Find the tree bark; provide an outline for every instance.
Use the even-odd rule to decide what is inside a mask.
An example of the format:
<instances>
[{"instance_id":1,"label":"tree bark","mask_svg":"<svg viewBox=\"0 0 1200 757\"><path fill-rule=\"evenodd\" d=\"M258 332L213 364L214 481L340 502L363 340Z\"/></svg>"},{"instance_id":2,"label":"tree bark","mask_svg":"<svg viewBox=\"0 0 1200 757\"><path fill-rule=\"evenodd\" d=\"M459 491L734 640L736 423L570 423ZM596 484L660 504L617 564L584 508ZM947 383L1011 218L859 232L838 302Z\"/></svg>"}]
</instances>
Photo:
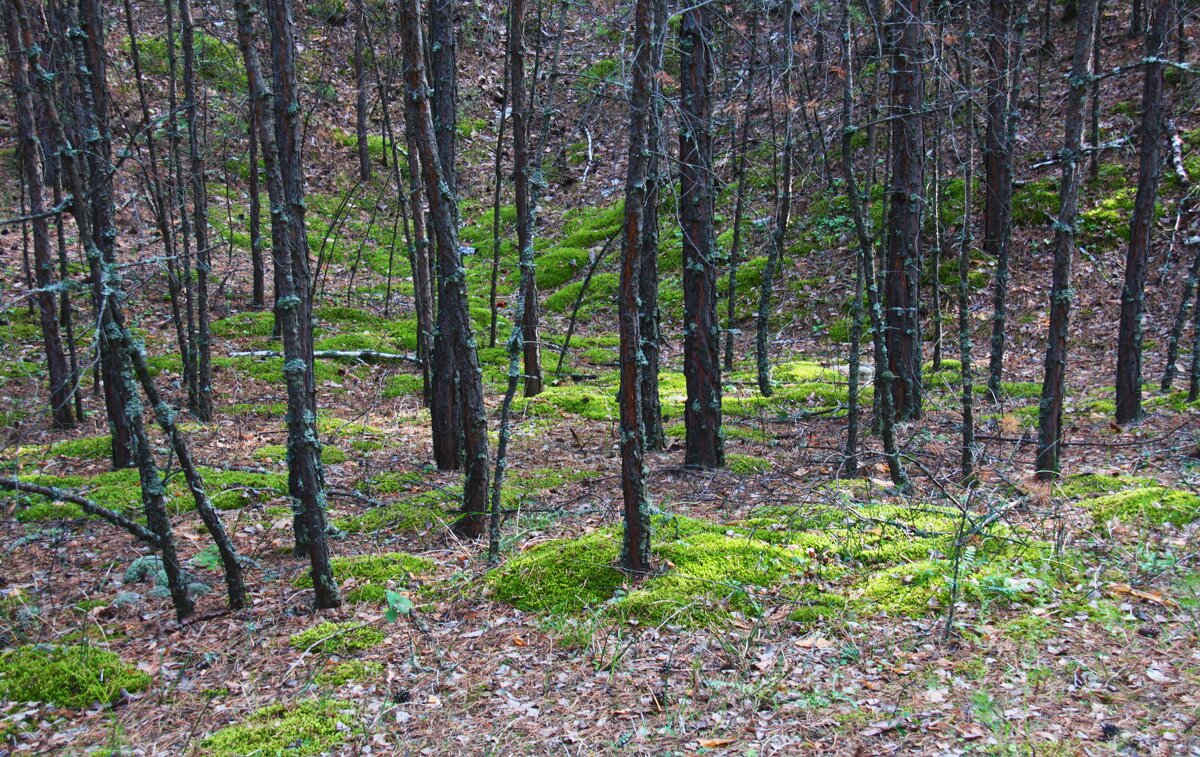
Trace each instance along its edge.
<instances>
[{"instance_id":1,"label":"tree bark","mask_svg":"<svg viewBox=\"0 0 1200 757\"><path fill-rule=\"evenodd\" d=\"M276 289L275 313L284 347L284 375L287 391L287 411L289 492L292 497L297 550L308 550L317 608L338 607L340 599L330 563L324 513L325 494L316 424L315 388L312 377L311 305L307 239L304 227L303 184L298 151L299 104L295 87L294 48L291 8L288 0L269 0L266 7L271 35L274 91L267 85L254 41L253 13L247 0L236 0L238 36L259 132L271 209L272 251Z\"/></svg>"},{"instance_id":2,"label":"tree bark","mask_svg":"<svg viewBox=\"0 0 1200 757\"><path fill-rule=\"evenodd\" d=\"M1066 383L1067 343L1072 296L1071 287L1071 270L1075 244L1084 103L1089 79L1089 63L1095 27L1096 0L1080 0L1072 67L1069 78L1061 179L1059 191L1060 210L1055 225L1054 265L1049 310L1049 323L1042 392L1039 410L1039 431L1036 476L1041 479L1053 479L1059 474L1062 436L1062 409Z\"/></svg>"},{"instance_id":3,"label":"tree bark","mask_svg":"<svg viewBox=\"0 0 1200 757\"><path fill-rule=\"evenodd\" d=\"M664 177L660 164L660 154L662 147L662 93L658 75L661 70L666 32L666 0L653 0L651 27L651 73L649 110L647 116L646 192L643 210L639 280L639 331L643 360L640 373L641 417L646 450L660 451L666 447L666 438L663 428L661 402L659 387L661 324L658 293L659 206L661 189L665 181L669 181L669 170Z\"/></svg>"},{"instance_id":4,"label":"tree bark","mask_svg":"<svg viewBox=\"0 0 1200 757\"><path fill-rule=\"evenodd\" d=\"M889 364L886 369L895 377L892 387L894 409L899 420L920 418L922 402L922 367L919 323L920 283L920 237L923 201L923 173L924 157L922 116L923 94L920 47L922 30L921 0L897 0L888 24L893 37L891 92L892 111L891 140L892 155L887 224L887 265L884 296L886 315Z\"/></svg>"},{"instance_id":5,"label":"tree bark","mask_svg":"<svg viewBox=\"0 0 1200 757\"><path fill-rule=\"evenodd\" d=\"M456 361L439 380L450 379L455 387L461 412L461 428L465 446L464 497L460 516L453 526L464 538L479 538L487 532L488 456L487 424L484 404L481 371L476 353L468 305L465 276L458 244L456 197L444 174L439 152L422 52L424 48L420 17L419 0L402 0L399 4L407 97L415 106L415 134L438 256L440 273L444 283L439 298L439 343L451 344Z\"/></svg>"},{"instance_id":6,"label":"tree bark","mask_svg":"<svg viewBox=\"0 0 1200 757\"><path fill-rule=\"evenodd\" d=\"M366 48L365 26L367 22L363 0L354 0L354 66L356 86L356 141L360 180L367 182L371 176L371 167L368 136L369 92L368 73L365 60Z\"/></svg>"},{"instance_id":7,"label":"tree bark","mask_svg":"<svg viewBox=\"0 0 1200 757\"><path fill-rule=\"evenodd\" d=\"M1116 367L1116 422L1122 424L1138 420L1142 415L1141 397L1142 381L1142 327L1146 271L1153 228L1160 167L1162 133L1163 65L1160 61L1166 54L1167 27L1171 12L1171 0L1157 0L1146 42L1139 157L1139 179L1130 227L1130 240L1126 258L1124 284L1122 291Z\"/></svg>"},{"instance_id":8,"label":"tree bark","mask_svg":"<svg viewBox=\"0 0 1200 757\"><path fill-rule=\"evenodd\" d=\"M719 469L725 463L721 430L721 400L720 331L716 316L716 269L718 258L714 236L712 174L711 98L710 83L713 76L710 12L705 5L688 9L684 14L679 35L681 75L681 112L679 129L680 181L680 221L683 233L684 347L684 367L687 391L685 410L685 466Z\"/></svg>"},{"instance_id":9,"label":"tree bark","mask_svg":"<svg viewBox=\"0 0 1200 757\"><path fill-rule=\"evenodd\" d=\"M620 380L619 403L624 523L620 565L633 576L645 576L651 571L650 523L649 502L645 481L640 370L642 362L639 303L643 218L646 196L646 153L650 147L647 142L653 62L652 13L653 0L636 0L634 8L634 54L630 97L630 119L618 309L620 340Z\"/></svg>"}]
</instances>

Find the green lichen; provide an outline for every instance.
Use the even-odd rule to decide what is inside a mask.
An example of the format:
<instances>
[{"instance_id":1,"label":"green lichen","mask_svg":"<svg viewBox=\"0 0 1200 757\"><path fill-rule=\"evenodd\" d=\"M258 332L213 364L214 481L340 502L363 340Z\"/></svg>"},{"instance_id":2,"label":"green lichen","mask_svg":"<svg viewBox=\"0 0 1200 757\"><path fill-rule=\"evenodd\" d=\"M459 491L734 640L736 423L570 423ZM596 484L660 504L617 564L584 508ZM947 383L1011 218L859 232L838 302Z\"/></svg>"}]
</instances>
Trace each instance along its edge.
<instances>
[{"instance_id":1,"label":"green lichen","mask_svg":"<svg viewBox=\"0 0 1200 757\"><path fill-rule=\"evenodd\" d=\"M200 744L200 753L216 757L243 757L247 755L294 755L298 757L326 753L342 744L347 737L362 732L361 720L352 706L338 701L310 699L291 705L274 704L258 710L243 722L227 726L206 737Z\"/></svg>"},{"instance_id":2,"label":"green lichen","mask_svg":"<svg viewBox=\"0 0 1200 757\"><path fill-rule=\"evenodd\" d=\"M106 705L119 696L122 689L133 694L146 689L151 683L150 676L127 665L113 652L91 646L48 646L38 645L21 647L0 653L0 699L16 702L46 702L74 709L84 708L98 702Z\"/></svg>"},{"instance_id":3,"label":"green lichen","mask_svg":"<svg viewBox=\"0 0 1200 757\"><path fill-rule=\"evenodd\" d=\"M1162 486L1152 485L1117 492L1086 500L1081 504L1090 511L1096 523L1105 523L1115 519L1127 523L1141 522L1153 526L1168 524L1181 527L1190 523L1200 517L1200 497L1192 492L1170 489Z\"/></svg>"},{"instance_id":4,"label":"green lichen","mask_svg":"<svg viewBox=\"0 0 1200 757\"><path fill-rule=\"evenodd\" d=\"M371 649L383 642L385 635L383 631L357 622L340 622L326 621L291 636L289 640L290 646L301 651L307 650L329 654L343 654Z\"/></svg>"}]
</instances>

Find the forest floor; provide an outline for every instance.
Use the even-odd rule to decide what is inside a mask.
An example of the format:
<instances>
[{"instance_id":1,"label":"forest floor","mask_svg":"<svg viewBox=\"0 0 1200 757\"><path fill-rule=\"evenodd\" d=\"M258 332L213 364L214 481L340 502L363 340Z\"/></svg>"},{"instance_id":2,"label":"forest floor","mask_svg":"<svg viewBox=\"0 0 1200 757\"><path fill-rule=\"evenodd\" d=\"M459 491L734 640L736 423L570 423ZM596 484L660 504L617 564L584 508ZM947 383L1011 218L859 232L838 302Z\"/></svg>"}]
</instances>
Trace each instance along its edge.
<instances>
[{"instance_id":1,"label":"forest floor","mask_svg":"<svg viewBox=\"0 0 1200 757\"><path fill-rule=\"evenodd\" d=\"M1031 477L1049 275L1048 237L1056 168L1021 173L1012 284L1008 380L997 403L978 392L980 484L969 491L955 485L961 415L951 266L943 267L944 361L926 369L926 415L897 429L916 486L907 496L890 489L875 437L866 439L863 478L838 479L845 427L849 218L836 190L811 174L773 311L774 396L758 394L749 335L738 335L736 369L725 374L726 471L683 469L679 241L665 222L662 255L665 346L662 385L668 449L647 455L660 574L634 585L615 569L621 506L616 426L613 252L591 283L562 373L539 398L517 401L505 494L503 564L489 569L480 544L460 542L449 530L461 477L432 468L428 418L411 365L320 360L317 375L336 570L346 602L339 611L313 612L305 559L294 557L285 477L281 361L230 354L272 348L270 314L249 310L244 198L235 160L212 186L213 226L224 241L213 347L216 420L186 429L246 566L253 606L227 611L216 556L175 472L168 481L178 542L201 594L194 617L177 623L144 545L65 504L16 495L0 498L0 644L0 753L205 754L573 754L1200 753L1200 405L1155 389L1182 267L1157 258L1148 288L1146 420L1124 429L1112 423L1115 320L1134 158L1127 149L1108 157L1084 198L1085 251L1078 262L1062 484L1038 484ZM328 112L311 131L310 241L326 275L318 281L318 348L413 351L412 281L390 217L385 169L353 196L339 224L350 148ZM136 473L109 470L107 432L86 370L87 422L74 433L49 432L39 332L21 297L20 232L4 228L0 339L0 464L29 480L76 489L117 510L139 511ZM551 373L587 263L620 228L619 137L565 135L561 175L545 199L539 258L547 373ZM485 194L494 126L468 118L460 132L470 194L462 208L474 321L486 345L491 215ZM130 301L162 384L180 401L180 364L156 265L129 266ZM977 390L990 328L990 261L977 259L971 275ZM145 210L131 201L121 216L121 255L143 263L153 256ZM490 409L498 409L508 362L501 346L481 348ZM748 330L763 258L751 253L740 277L737 321ZM511 209L503 214L501 313L516 284ZM1054 151L1050 128L1023 147L1029 165ZM1200 130L1185 121L1187 154L1200 175ZM762 227L747 223L747 250L762 250ZM1169 227L1177 202L1167 186L1161 228Z\"/></svg>"}]
</instances>

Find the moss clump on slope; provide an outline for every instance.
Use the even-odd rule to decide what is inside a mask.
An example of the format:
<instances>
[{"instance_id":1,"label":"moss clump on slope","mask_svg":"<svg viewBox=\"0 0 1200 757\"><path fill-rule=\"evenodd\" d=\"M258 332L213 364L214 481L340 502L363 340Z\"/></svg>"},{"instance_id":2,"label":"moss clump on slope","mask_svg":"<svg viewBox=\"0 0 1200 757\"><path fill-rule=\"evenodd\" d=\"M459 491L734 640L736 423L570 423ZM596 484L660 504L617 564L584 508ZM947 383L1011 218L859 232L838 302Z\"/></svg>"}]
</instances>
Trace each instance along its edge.
<instances>
[{"instance_id":1,"label":"moss clump on slope","mask_svg":"<svg viewBox=\"0 0 1200 757\"><path fill-rule=\"evenodd\" d=\"M352 708L345 703L325 700L304 700L290 707L280 704L270 705L256 712L245 721L220 729L203 740L200 745L200 753L217 757L240 757L246 755L294 755L298 757L325 753L342 744L348 735L361 732L362 728Z\"/></svg>"},{"instance_id":2,"label":"moss clump on slope","mask_svg":"<svg viewBox=\"0 0 1200 757\"><path fill-rule=\"evenodd\" d=\"M1128 523L1143 522L1154 527L1169 524L1179 527L1186 525L1200 517L1200 496L1187 491L1175 490L1160 486L1146 486L1117 492L1086 500L1082 503L1091 513L1098 524L1115 519Z\"/></svg>"},{"instance_id":3,"label":"moss clump on slope","mask_svg":"<svg viewBox=\"0 0 1200 757\"><path fill-rule=\"evenodd\" d=\"M97 702L107 704L119 696L122 689L131 693L145 690L151 683L150 676L127 665L113 652L90 646L37 646L22 646L0 654L0 699L21 702L29 701L46 702L69 708L85 708Z\"/></svg>"},{"instance_id":4,"label":"moss clump on slope","mask_svg":"<svg viewBox=\"0 0 1200 757\"><path fill-rule=\"evenodd\" d=\"M291 636L289 640L290 646L301 651L309 650L331 654L342 654L370 649L381 644L386 634L378 629L355 622L346 622L342 623L326 621Z\"/></svg>"}]
</instances>

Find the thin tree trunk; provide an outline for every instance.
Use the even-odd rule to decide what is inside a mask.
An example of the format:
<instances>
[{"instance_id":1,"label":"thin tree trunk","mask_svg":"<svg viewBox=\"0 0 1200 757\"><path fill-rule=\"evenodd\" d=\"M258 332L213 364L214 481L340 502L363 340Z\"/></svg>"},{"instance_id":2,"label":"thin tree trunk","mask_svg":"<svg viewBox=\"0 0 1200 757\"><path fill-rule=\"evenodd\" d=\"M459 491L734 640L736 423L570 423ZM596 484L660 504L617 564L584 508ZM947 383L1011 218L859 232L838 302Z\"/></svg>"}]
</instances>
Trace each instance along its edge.
<instances>
[{"instance_id":1,"label":"thin tree trunk","mask_svg":"<svg viewBox=\"0 0 1200 757\"><path fill-rule=\"evenodd\" d=\"M741 252L741 235L745 214L747 149L758 51L757 38L758 15L754 14L751 18L748 34L750 51L745 84L745 92L737 147L736 166L736 194L733 224L733 235L729 258L729 263L724 356L724 369L732 372L734 364L734 341L736 316L737 278Z\"/></svg>"},{"instance_id":2,"label":"thin tree trunk","mask_svg":"<svg viewBox=\"0 0 1200 757\"><path fill-rule=\"evenodd\" d=\"M1098 148L1100 143L1100 111L1101 107L1100 96L1100 89L1101 79L1097 77L1092 80L1090 90L1090 113L1089 138L1092 149L1089 162L1089 179L1093 182L1098 181L1101 152ZM1093 60L1092 65L1095 70L1100 71L1102 56L1102 35L1104 6L1102 0L1098 0L1096 15L1096 28L1093 41Z\"/></svg>"},{"instance_id":3,"label":"thin tree trunk","mask_svg":"<svg viewBox=\"0 0 1200 757\"><path fill-rule=\"evenodd\" d=\"M431 223L439 256L439 268L446 283L439 298L439 343L450 342L457 360L444 377L453 376L461 409L461 427L465 446L464 493L461 514L453 526L465 538L479 538L487 532L488 475L488 444L481 371L474 347L463 265L458 249L456 197L442 170L422 52L424 47L420 16L419 0L401 0L399 10L407 90L406 99L415 105L415 134L430 211Z\"/></svg>"},{"instance_id":4,"label":"thin tree trunk","mask_svg":"<svg viewBox=\"0 0 1200 757\"><path fill-rule=\"evenodd\" d=\"M642 360L638 301L640 288L643 216L646 199L646 153L649 148L647 137L652 94L653 56L652 24L653 0L636 0L634 7L633 68L630 92L630 118L620 282L618 298L620 345L620 387L619 396L624 524L621 553L621 565L630 575L643 576L651 571L650 520L650 504L645 481L640 369Z\"/></svg>"},{"instance_id":5,"label":"thin tree trunk","mask_svg":"<svg viewBox=\"0 0 1200 757\"><path fill-rule=\"evenodd\" d=\"M502 77L502 93L497 126L497 137L495 142L493 176L492 241L492 253L489 300L490 318L488 347L493 349L496 345L498 322L497 296L501 253L501 204L503 177L503 148L507 122L507 115L512 87L511 66L513 58L513 48L511 17L506 29L506 52Z\"/></svg>"},{"instance_id":6,"label":"thin tree trunk","mask_svg":"<svg viewBox=\"0 0 1200 757\"><path fill-rule=\"evenodd\" d=\"M961 431L961 476L964 483L969 484L975 480L975 435L972 344L970 320L970 290L969 286L970 256L974 228L972 206L975 133L975 120L974 99L967 97L965 103L965 144L963 164L963 212L958 253L958 318L962 424ZM972 56L968 53L962 57L963 88L969 93L974 88ZM972 25L969 5L966 9L965 29L969 32Z\"/></svg>"},{"instance_id":7,"label":"thin tree trunk","mask_svg":"<svg viewBox=\"0 0 1200 757\"><path fill-rule=\"evenodd\" d=\"M257 111L251 104L247 110L249 153L248 157L249 165L248 185L249 201L249 232L252 267L252 309L257 310L265 310L265 270L264 257L262 249L260 180Z\"/></svg>"},{"instance_id":8,"label":"thin tree trunk","mask_svg":"<svg viewBox=\"0 0 1200 757\"><path fill-rule=\"evenodd\" d=\"M521 278L520 282L521 318L520 325L523 335L524 394L527 398L541 394L543 384L538 333L539 319L539 307L534 265L533 246L536 207L532 204L530 181L532 170L528 144L530 128L526 94L524 49L525 0L510 0L510 62L513 140L514 182Z\"/></svg>"},{"instance_id":9,"label":"thin tree trunk","mask_svg":"<svg viewBox=\"0 0 1200 757\"><path fill-rule=\"evenodd\" d=\"M843 130L842 169L847 187L847 194L859 249L858 254L859 280L865 283L870 321L874 337L877 385L875 392L879 407L879 424L885 455L893 483L901 490L908 489L908 481L901 462L895 440L891 393L892 376L887 369L887 343L884 337L884 314L874 267L874 252L862 196L855 176L853 154L849 148L855 131L853 107L852 45L849 36L848 6L843 11L843 50L844 66L842 108ZM873 156L869 153L868 160L873 160ZM857 382L853 374L851 380Z\"/></svg>"},{"instance_id":10,"label":"thin tree trunk","mask_svg":"<svg viewBox=\"0 0 1200 757\"><path fill-rule=\"evenodd\" d=\"M50 244L49 226L45 202L45 185L35 123L35 110L29 82L29 72L21 49L15 22L10 18L5 22L9 62L19 143L19 153L24 185L29 196L28 212L32 217L33 264L36 289L30 302L36 302L43 340L49 383L49 403L54 426L59 429L71 428L75 423L71 399L72 388L71 375L61 338L57 298L55 294L55 269Z\"/></svg>"},{"instance_id":11,"label":"thin tree trunk","mask_svg":"<svg viewBox=\"0 0 1200 757\"><path fill-rule=\"evenodd\" d=\"M1189 304L1200 283L1200 236L1187 236L1189 230L1193 230L1194 225L1193 218L1197 209L1197 200L1195 196L1195 188L1183 160L1182 141L1171 123L1173 155L1173 161L1176 173L1183 187L1178 227L1185 235L1183 242L1185 250L1192 247L1193 259L1184 283L1184 288L1168 340L1167 358L1160 386L1164 393L1171 389L1177 369L1179 347L1188 318Z\"/></svg>"},{"instance_id":12,"label":"thin tree trunk","mask_svg":"<svg viewBox=\"0 0 1200 757\"><path fill-rule=\"evenodd\" d=\"M297 549L308 549L317 608L335 607L341 604L329 559L324 513L325 495L316 425L315 389L312 385L311 315L308 306L311 285L307 275L308 248L303 222L303 178L299 171L298 138L298 103L296 99L291 9L286 0L270 0L267 7L271 38L275 91L267 86L254 41L253 13L247 0L236 0L238 37L249 86L250 99L256 109L272 219L272 252L276 289L275 312L284 347L284 371L288 400L287 426L288 434L289 490L293 503Z\"/></svg>"},{"instance_id":13,"label":"thin tree trunk","mask_svg":"<svg viewBox=\"0 0 1200 757\"><path fill-rule=\"evenodd\" d=\"M360 179L364 182L369 181L371 173L368 132L369 96L368 72L365 60L366 48L365 24L367 23L363 0L354 0L354 66L356 86L356 137Z\"/></svg>"},{"instance_id":14,"label":"thin tree trunk","mask_svg":"<svg viewBox=\"0 0 1200 757\"><path fill-rule=\"evenodd\" d=\"M1171 0L1157 0L1147 38L1139 154L1139 179L1130 227L1130 240L1126 258L1124 286L1122 290L1116 369L1116 422L1122 424L1141 419L1142 359L1142 327L1146 270L1153 230L1160 166L1162 131L1163 65L1160 61L1166 56L1167 26L1171 13Z\"/></svg>"},{"instance_id":15,"label":"thin tree trunk","mask_svg":"<svg viewBox=\"0 0 1200 757\"><path fill-rule=\"evenodd\" d=\"M659 205L661 190L667 177L661 169L660 156L662 148L662 94L658 74L661 70L666 31L666 0L653 0L652 23L650 100L647 122L646 190L643 211L639 280L639 333L643 360L639 377L640 389L641 417L646 450L659 451L666 447L666 438L663 428L659 386L661 321L658 294Z\"/></svg>"},{"instance_id":16,"label":"thin tree trunk","mask_svg":"<svg viewBox=\"0 0 1200 757\"><path fill-rule=\"evenodd\" d=\"M681 112L679 128L680 182L680 216L683 235L684 281L684 368L687 392L685 407L685 466L718 469L725 464L721 428L720 330L716 316L716 267L718 259L713 228L712 155L710 82L713 76L710 12L705 5L687 9L683 16L679 36L681 67Z\"/></svg>"},{"instance_id":17,"label":"thin tree trunk","mask_svg":"<svg viewBox=\"0 0 1200 757\"><path fill-rule=\"evenodd\" d=\"M794 65L794 10L788 5L784 39L784 69L781 77L784 108L784 141L781 159L782 167L782 180L778 190L770 246L761 282L756 323L756 355L757 379L760 393L765 397L770 397L773 393L769 356L769 322L772 294L776 272L782 263L783 250L791 213L792 187L794 161L793 150L793 124L791 96L791 82Z\"/></svg>"},{"instance_id":18,"label":"thin tree trunk","mask_svg":"<svg viewBox=\"0 0 1200 757\"><path fill-rule=\"evenodd\" d=\"M1061 178L1059 191L1060 209L1055 225L1054 265L1049 312L1049 324L1041 402L1039 408L1039 430L1036 475L1042 479L1053 479L1059 474L1062 437L1062 406L1066 386L1067 348L1071 301L1071 272L1075 243L1084 102L1089 78L1089 63L1095 27L1096 0L1080 0L1072 67L1069 79Z\"/></svg>"},{"instance_id":19,"label":"thin tree trunk","mask_svg":"<svg viewBox=\"0 0 1200 757\"><path fill-rule=\"evenodd\" d=\"M921 349L918 318L920 298L919 282L920 236L923 202L923 171L924 155L922 122L923 94L920 45L922 32L921 0L897 0L889 24L895 39L892 58L891 102L893 111L890 144L892 153L887 224L887 249L884 299L886 310L889 370L893 375L893 404L898 420L919 419L922 407Z\"/></svg>"}]
</instances>

